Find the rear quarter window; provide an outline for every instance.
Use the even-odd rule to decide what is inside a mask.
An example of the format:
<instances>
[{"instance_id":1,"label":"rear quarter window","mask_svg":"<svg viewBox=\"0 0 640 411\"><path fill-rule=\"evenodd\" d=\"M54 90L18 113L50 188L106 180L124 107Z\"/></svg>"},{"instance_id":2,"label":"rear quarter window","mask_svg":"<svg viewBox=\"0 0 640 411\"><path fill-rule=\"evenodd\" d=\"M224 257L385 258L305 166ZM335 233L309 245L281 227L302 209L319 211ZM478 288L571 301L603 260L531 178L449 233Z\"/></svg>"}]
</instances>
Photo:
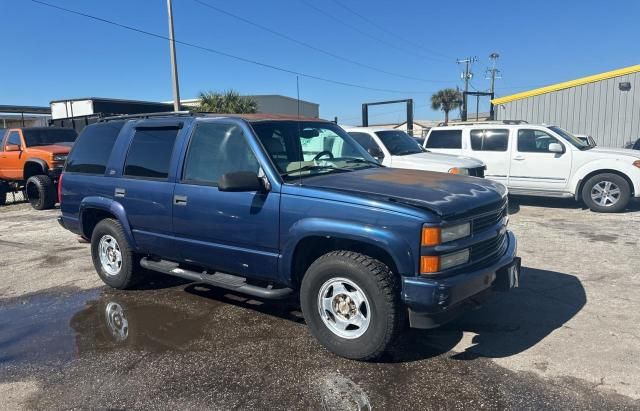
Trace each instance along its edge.
<instances>
[{"instance_id":1,"label":"rear quarter window","mask_svg":"<svg viewBox=\"0 0 640 411\"><path fill-rule=\"evenodd\" d=\"M86 127L77 139L66 163L65 172L70 172L90 174L105 174L107 163L116 140L125 122L122 120L91 125Z\"/></svg>"},{"instance_id":2,"label":"rear quarter window","mask_svg":"<svg viewBox=\"0 0 640 411\"><path fill-rule=\"evenodd\" d=\"M462 130L433 130L429 136L427 142L426 148L460 149L462 148Z\"/></svg>"},{"instance_id":3,"label":"rear quarter window","mask_svg":"<svg viewBox=\"0 0 640 411\"><path fill-rule=\"evenodd\" d=\"M137 129L132 139L129 149L124 170L124 175L130 177L161 179L168 179L170 163L175 143L179 128L144 128L142 129Z\"/></svg>"}]
</instances>

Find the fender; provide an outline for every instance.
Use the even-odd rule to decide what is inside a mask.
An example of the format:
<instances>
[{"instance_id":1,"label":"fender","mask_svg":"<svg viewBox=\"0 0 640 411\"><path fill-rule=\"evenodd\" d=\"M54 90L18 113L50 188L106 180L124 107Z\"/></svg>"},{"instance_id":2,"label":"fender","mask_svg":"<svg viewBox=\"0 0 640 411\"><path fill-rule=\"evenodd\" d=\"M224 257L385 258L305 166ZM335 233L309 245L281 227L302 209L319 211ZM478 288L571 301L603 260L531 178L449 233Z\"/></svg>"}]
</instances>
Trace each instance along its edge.
<instances>
[{"instance_id":1,"label":"fender","mask_svg":"<svg viewBox=\"0 0 640 411\"><path fill-rule=\"evenodd\" d=\"M284 245L281 261L280 272L284 280L290 281L293 274L291 270L294 252L298 244L306 238L314 236L333 237L359 241L381 248L391 256L400 275L412 275L416 270L417 261L414 257L413 248L404 238L386 228L347 221L318 218L306 218L298 221L291 227L288 233L288 242Z\"/></svg>"},{"instance_id":2,"label":"fender","mask_svg":"<svg viewBox=\"0 0 640 411\"><path fill-rule=\"evenodd\" d=\"M34 163L39 165L42 169L45 174L48 172L49 168L48 163L45 161L39 158L30 158L25 161L23 168L23 177L24 175L24 171L30 163ZM26 177L25 180L27 179Z\"/></svg>"},{"instance_id":3,"label":"fender","mask_svg":"<svg viewBox=\"0 0 640 411\"><path fill-rule=\"evenodd\" d=\"M88 209L96 209L105 211L115 216L115 217L122 226L128 242L131 248L135 250L137 247L128 220L124 207L118 202L112 199L96 196L83 198L79 207L79 222L80 232L84 232L82 225L84 211Z\"/></svg>"},{"instance_id":4,"label":"fender","mask_svg":"<svg viewBox=\"0 0 640 411\"><path fill-rule=\"evenodd\" d=\"M635 196L640 196L640 169L633 166L631 162L628 164L621 160L599 159L587 163L582 166L575 172L570 181L569 188L574 196L579 196L578 187L584 180L587 175L597 171L608 172L605 170L611 170L625 175L633 184L632 190Z\"/></svg>"}]
</instances>

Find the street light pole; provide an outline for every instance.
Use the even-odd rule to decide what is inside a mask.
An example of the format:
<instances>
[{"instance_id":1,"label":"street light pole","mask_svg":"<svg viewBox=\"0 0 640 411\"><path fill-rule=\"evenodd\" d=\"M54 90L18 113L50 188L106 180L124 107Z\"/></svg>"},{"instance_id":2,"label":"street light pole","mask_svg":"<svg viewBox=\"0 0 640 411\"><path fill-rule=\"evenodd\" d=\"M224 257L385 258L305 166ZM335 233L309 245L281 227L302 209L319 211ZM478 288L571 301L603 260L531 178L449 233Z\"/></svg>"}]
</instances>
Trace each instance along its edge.
<instances>
[{"instance_id":1,"label":"street light pole","mask_svg":"<svg viewBox=\"0 0 640 411\"><path fill-rule=\"evenodd\" d=\"M180 97L179 93L178 72L177 68L176 55L174 33L173 17L172 6L172 0L167 0L168 20L169 30L170 52L171 65L172 79L173 89L174 111L180 111Z\"/></svg>"}]
</instances>

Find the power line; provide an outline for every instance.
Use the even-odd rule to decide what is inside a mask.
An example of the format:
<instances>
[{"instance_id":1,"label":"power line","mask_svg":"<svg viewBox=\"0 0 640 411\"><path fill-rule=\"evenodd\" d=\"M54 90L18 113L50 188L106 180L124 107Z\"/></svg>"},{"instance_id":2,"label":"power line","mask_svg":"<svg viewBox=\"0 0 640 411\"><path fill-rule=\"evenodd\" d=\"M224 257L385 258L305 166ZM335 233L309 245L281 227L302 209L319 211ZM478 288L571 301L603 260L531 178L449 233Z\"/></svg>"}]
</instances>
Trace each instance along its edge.
<instances>
[{"instance_id":1,"label":"power line","mask_svg":"<svg viewBox=\"0 0 640 411\"><path fill-rule=\"evenodd\" d=\"M321 9L305 0L300 0L300 2L304 4L308 7L325 16L341 24L342 25L360 33L361 34L374 40L385 45L390 48L394 49L404 54L408 52L415 54L415 51L403 48L398 47L392 43L365 31ZM432 60L436 58L433 57L421 56L423 58Z\"/></svg>"},{"instance_id":2,"label":"power line","mask_svg":"<svg viewBox=\"0 0 640 411\"><path fill-rule=\"evenodd\" d=\"M388 89L371 87L322 77L293 70L235 55L208 47L174 39L175 43L226 57L266 68L307 78L343 86L374 91L403 94L430 94L430 91L412 91ZM32 2L53 8L62 11L73 14L135 32L163 40L170 40L169 37L103 18L59 6L38 0L31 0Z\"/></svg>"},{"instance_id":3,"label":"power line","mask_svg":"<svg viewBox=\"0 0 640 411\"><path fill-rule=\"evenodd\" d=\"M419 81L429 83L452 83L451 81L431 80L406 75L385 70L333 53L297 39L250 20L227 11L206 2L199 0L192 0L195 2L203 6L240 21L268 32L274 35L312 50L322 53L338 60L343 61L381 73L406 79Z\"/></svg>"},{"instance_id":4,"label":"power line","mask_svg":"<svg viewBox=\"0 0 640 411\"><path fill-rule=\"evenodd\" d=\"M443 58L447 60L451 60L453 58L436 51L428 49L416 42L405 38L377 23L347 6L339 0L331 0L337 4L344 9L353 14L357 16L364 21L368 23L382 31L402 41L410 43L419 48L429 53Z\"/></svg>"}]
</instances>

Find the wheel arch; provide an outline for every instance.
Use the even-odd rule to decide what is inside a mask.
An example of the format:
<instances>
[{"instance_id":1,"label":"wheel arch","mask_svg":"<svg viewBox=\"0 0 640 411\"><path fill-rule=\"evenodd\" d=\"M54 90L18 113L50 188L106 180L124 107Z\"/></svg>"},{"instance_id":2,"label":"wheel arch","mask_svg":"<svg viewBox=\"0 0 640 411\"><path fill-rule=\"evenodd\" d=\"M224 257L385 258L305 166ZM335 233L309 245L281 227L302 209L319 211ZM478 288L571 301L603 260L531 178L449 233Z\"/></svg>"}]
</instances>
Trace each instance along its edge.
<instances>
[{"instance_id":1,"label":"wheel arch","mask_svg":"<svg viewBox=\"0 0 640 411\"><path fill-rule=\"evenodd\" d=\"M46 175L49 169L48 165L44 160L36 158L31 158L26 161L23 167L23 178L25 182L31 177L35 175L45 174Z\"/></svg>"},{"instance_id":2,"label":"wheel arch","mask_svg":"<svg viewBox=\"0 0 640 411\"><path fill-rule=\"evenodd\" d=\"M630 188L632 198L636 193L635 187L630 177L624 172L619 170L613 169L598 169L590 172L586 174L578 180L576 187L575 194L575 199L579 201L582 197L582 191L587 181L591 178L597 175L602 174L614 174L619 176L623 178L628 184Z\"/></svg>"},{"instance_id":3,"label":"wheel arch","mask_svg":"<svg viewBox=\"0 0 640 411\"><path fill-rule=\"evenodd\" d=\"M127 241L132 249L136 248L135 241L123 206L119 203L113 200L100 197L87 197L80 203L79 218L80 231L85 239L90 240L94 228L100 221L106 218L112 218L119 222L123 228Z\"/></svg>"}]
</instances>

